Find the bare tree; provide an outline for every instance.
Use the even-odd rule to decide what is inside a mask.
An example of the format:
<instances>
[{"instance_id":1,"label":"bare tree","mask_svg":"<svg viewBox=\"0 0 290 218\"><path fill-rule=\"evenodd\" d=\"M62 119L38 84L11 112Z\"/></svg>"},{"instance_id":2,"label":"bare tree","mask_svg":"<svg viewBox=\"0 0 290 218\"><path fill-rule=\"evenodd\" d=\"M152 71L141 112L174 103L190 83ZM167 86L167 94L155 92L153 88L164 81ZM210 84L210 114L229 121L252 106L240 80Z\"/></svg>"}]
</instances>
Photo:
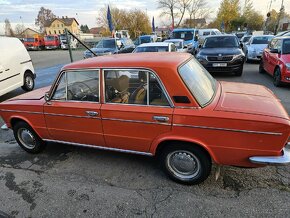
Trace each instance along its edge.
<instances>
[{"instance_id":1,"label":"bare tree","mask_svg":"<svg viewBox=\"0 0 290 218\"><path fill-rule=\"evenodd\" d=\"M196 20L198 18L207 18L212 11L211 9L207 7L208 5L208 4L207 0L191 0L189 6L187 7L187 11L189 15L189 27L192 27L197 24L192 21Z\"/></svg>"},{"instance_id":2,"label":"bare tree","mask_svg":"<svg viewBox=\"0 0 290 218\"><path fill-rule=\"evenodd\" d=\"M179 15L175 12L175 11L177 7L178 3L178 0L158 0L158 8L163 10L161 14L159 15L162 16L168 16L172 19L171 20L172 27L174 27L174 20L175 16Z\"/></svg>"},{"instance_id":3,"label":"bare tree","mask_svg":"<svg viewBox=\"0 0 290 218\"><path fill-rule=\"evenodd\" d=\"M9 19L6 18L4 22L5 22L5 35L8 36L14 36L14 33L12 29L11 24L9 20Z\"/></svg>"},{"instance_id":4,"label":"bare tree","mask_svg":"<svg viewBox=\"0 0 290 218\"><path fill-rule=\"evenodd\" d=\"M21 35L24 31L25 30L25 26L22 24L17 24L15 27L14 31L16 35L21 36Z\"/></svg>"},{"instance_id":5,"label":"bare tree","mask_svg":"<svg viewBox=\"0 0 290 218\"><path fill-rule=\"evenodd\" d=\"M40 32L44 32L44 26L45 22L54 18L56 18L56 14L55 16L52 11L49 9L47 9L43 7L41 7L39 11L36 19L35 20L35 25L39 26L40 30Z\"/></svg>"}]
</instances>

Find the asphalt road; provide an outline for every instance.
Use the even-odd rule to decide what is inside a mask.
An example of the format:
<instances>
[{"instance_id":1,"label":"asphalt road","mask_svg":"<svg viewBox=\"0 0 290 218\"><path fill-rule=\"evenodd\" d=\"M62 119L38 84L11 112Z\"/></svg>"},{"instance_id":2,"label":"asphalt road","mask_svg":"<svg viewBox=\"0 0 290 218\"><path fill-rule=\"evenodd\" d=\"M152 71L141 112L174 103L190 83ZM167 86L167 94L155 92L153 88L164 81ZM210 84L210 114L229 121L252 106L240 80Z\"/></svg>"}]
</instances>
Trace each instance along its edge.
<instances>
[{"instance_id":1,"label":"asphalt road","mask_svg":"<svg viewBox=\"0 0 290 218\"><path fill-rule=\"evenodd\" d=\"M28 154L19 148L14 139L11 131L0 131L0 218L1 211L14 217L138 217L274 217L288 217L290 212L290 166L272 167L267 167L255 169L245 169L230 167L222 167L221 174L217 182L214 177L216 166L213 167L212 174L204 183L197 186L185 186L172 182L159 169L155 159L147 157L104 151L76 147L58 144L49 144L43 154L33 155ZM68 53L61 51L51 51L47 52L30 52L37 73L36 88L50 85L62 65L69 62ZM227 75L214 75L218 80L222 80L263 84L272 90L281 100L286 109L290 114L290 87L275 88L272 84L272 80L270 76L258 74L258 64L254 63L245 65L243 76L239 78ZM0 97L0 102L24 92L19 89ZM81 57L81 52L76 52L75 56ZM0 119L0 125L4 122Z\"/></svg>"}]
</instances>

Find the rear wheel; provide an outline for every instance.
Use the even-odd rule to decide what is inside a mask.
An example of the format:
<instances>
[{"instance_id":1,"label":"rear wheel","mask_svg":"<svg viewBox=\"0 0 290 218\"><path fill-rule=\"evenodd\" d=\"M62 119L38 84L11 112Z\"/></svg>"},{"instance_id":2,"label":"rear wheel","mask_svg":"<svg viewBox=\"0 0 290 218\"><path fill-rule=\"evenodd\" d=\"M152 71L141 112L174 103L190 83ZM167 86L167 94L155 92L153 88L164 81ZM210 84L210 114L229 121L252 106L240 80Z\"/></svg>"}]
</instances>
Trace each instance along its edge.
<instances>
[{"instance_id":1,"label":"rear wheel","mask_svg":"<svg viewBox=\"0 0 290 218\"><path fill-rule=\"evenodd\" d=\"M30 72L26 72L24 75L24 85L22 87L23 90L27 91L31 91L33 90L35 85L34 78L33 74Z\"/></svg>"},{"instance_id":2,"label":"rear wheel","mask_svg":"<svg viewBox=\"0 0 290 218\"><path fill-rule=\"evenodd\" d=\"M164 171L171 179L175 181L180 183L189 185L198 184L204 181L209 175L211 171L211 160L208 154L200 148L190 144L182 143L180 144L175 144L169 145L163 149L160 158L161 164Z\"/></svg>"},{"instance_id":3,"label":"rear wheel","mask_svg":"<svg viewBox=\"0 0 290 218\"><path fill-rule=\"evenodd\" d=\"M29 153L33 153L34 154L39 153L44 150L45 146L45 141L44 143L41 139L34 131L26 122L20 121L21 122L17 122L13 127L13 130L14 136L16 140L20 146L22 148Z\"/></svg>"},{"instance_id":4,"label":"rear wheel","mask_svg":"<svg viewBox=\"0 0 290 218\"><path fill-rule=\"evenodd\" d=\"M264 66L263 59L261 59L259 66L259 73L261 73L262 74L266 72L264 68Z\"/></svg>"},{"instance_id":5,"label":"rear wheel","mask_svg":"<svg viewBox=\"0 0 290 218\"><path fill-rule=\"evenodd\" d=\"M282 85L281 78L281 73L279 68L276 68L274 72L273 79L273 84L278 87Z\"/></svg>"}]
</instances>

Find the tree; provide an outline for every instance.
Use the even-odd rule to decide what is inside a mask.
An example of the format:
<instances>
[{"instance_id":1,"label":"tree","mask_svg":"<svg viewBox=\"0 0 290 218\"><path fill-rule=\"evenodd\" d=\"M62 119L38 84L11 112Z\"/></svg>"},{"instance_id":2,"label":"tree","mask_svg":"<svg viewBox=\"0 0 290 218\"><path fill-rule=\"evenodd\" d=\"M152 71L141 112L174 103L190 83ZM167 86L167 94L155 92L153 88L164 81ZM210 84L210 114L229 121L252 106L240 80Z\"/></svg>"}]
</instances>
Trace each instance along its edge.
<instances>
[{"instance_id":1,"label":"tree","mask_svg":"<svg viewBox=\"0 0 290 218\"><path fill-rule=\"evenodd\" d=\"M39 11L36 19L35 20L35 25L39 26L41 34L42 33L44 32L44 26L45 22L46 22L53 19L54 18L56 18L56 14L55 16L52 11L49 9L47 9L43 7L41 7Z\"/></svg>"},{"instance_id":2,"label":"tree","mask_svg":"<svg viewBox=\"0 0 290 218\"><path fill-rule=\"evenodd\" d=\"M217 16L217 20L220 25L223 22L225 26L225 30L228 31L234 30L233 29L232 25L231 27L231 22L239 17L240 17L240 4L239 0L222 0L222 1L218 10Z\"/></svg>"},{"instance_id":3,"label":"tree","mask_svg":"<svg viewBox=\"0 0 290 218\"><path fill-rule=\"evenodd\" d=\"M254 10L253 8L253 4L252 0L245 0L243 10L243 16L246 17L250 15Z\"/></svg>"},{"instance_id":4,"label":"tree","mask_svg":"<svg viewBox=\"0 0 290 218\"><path fill-rule=\"evenodd\" d=\"M80 29L83 33L90 33L90 31L87 25L82 25L81 24Z\"/></svg>"},{"instance_id":5,"label":"tree","mask_svg":"<svg viewBox=\"0 0 290 218\"><path fill-rule=\"evenodd\" d=\"M17 24L15 27L14 31L16 35L21 36L21 35L24 31L25 30L25 26L22 24Z\"/></svg>"},{"instance_id":6,"label":"tree","mask_svg":"<svg viewBox=\"0 0 290 218\"><path fill-rule=\"evenodd\" d=\"M208 16L212 11L207 6L208 3L207 0L191 0L190 3L187 8L187 11L189 15L189 27L194 27L196 24L192 21L198 18L207 18Z\"/></svg>"},{"instance_id":7,"label":"tree","mask_svg":"<svg viewBox=\"0 0 290 218\"><path fill-rule=\"evenodd\" d=\"M184 15L192 0L158 0L158 8L163 10L162 11L160 15L161 16L169 16L171 20L172 27L179 27L183 19ZM176 19L179 18L179 19L176 26L175 24L175 19Z\"/></svg>"},{"instance_id":8,"label":"tree","mask_svg":"<svg viewBox=\"0 0 290 218\"><path fill-rule=\"evenodd\" d=\"M9 19L6 18L4 22L5 22L5 35L8 36L14 36L14 33L12 29L11 24L9 20Z\"/></svg>"}]
</instances>

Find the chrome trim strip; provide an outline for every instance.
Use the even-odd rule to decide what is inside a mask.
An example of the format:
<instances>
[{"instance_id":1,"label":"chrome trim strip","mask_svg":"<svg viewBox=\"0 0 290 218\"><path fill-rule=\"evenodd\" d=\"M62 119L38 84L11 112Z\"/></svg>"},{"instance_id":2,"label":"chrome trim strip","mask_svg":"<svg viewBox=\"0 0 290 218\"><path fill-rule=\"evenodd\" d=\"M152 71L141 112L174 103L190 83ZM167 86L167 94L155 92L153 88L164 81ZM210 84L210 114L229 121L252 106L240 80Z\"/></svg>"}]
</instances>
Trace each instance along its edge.
<instances>
[{"instance_id":1,"label":"chrome trim strip","mask_svg":"<svg viewBox=\"0 0 290 218\"><path fill-rule=\"evenodd\" d=\"M101 120L101 118L99 117L86 116L72 115L61 114L49 113L44 113L44 115L53 116L60 116L67 117L80 118L84 118L97 119Z\"/></svg>"},{"instance_id":2,"label":"chrome trim strip","mask_svg":"<svg viewBox=\"0 0 290 218\"><path fill-rule=\"evenodd\" d=\"M126 153L136 154L148 156L153 156L153 154L145 152L141 152L137 151L129 150L114 148L98 146L94 145L84 144L77 143L64 141L55 140L47 139L43 139L43 141L50 142L66 144L71 145L85 147L97 149L113 151L121 152Z\"/></svg>"},{"instance_id":3,"label":"chrome trim strip","mask_svg":"<svg viewBox=\"0 0 290 218\"><path fill-rule=\"evenodd\" d=\"M180 127L196 128L205 129L218 130L223 131L240 132L246 133L261 134L271 135L280 136L282 135L282 133L268 132L255 131L249 130L230 129L226 128L211 127L203 126L184 125L182 124L173 124L173 126Z\"/></svg>"},{"instance_id":4,"label":"chrome trim strip","mask_svg":"<svg viewBox=\"0 0 290 218\"><path fill-rule=\"evenodd\" d=\"M8 126L6 125L8 124L5 124L1 126L1 129L7 131L5 130L9 130Z\"/></svg>"},{"instance_id":5,"label":"chrome trim strip","mask_svg":"<svg viewBox=\"0 0 290 218\"><path fill-rule=\"evenodd\" d=\"M174 108L179 109L203 109L201 107L197 107L183 106L177 106Z\"/></svg>"},{"instance_id":6,"label":"chrome trim strip","mask_svg":"<svg viewBox=\"0 0 290 218\"><path fill-rule=\"evenodd\" d=\"M150 124L162 125L171 126L171 124L169 123L165 123L153 122L147 121L133 120L129 120L114 118L102 118L102 120L116 121L125 122L137 123Z\"/></svg>"},{"instance_id":7,"label":"chrome trim strip","mask_svg":"<svg viewBox=\"0 0 290 218\"><path fill-rule=\"evenodd\" d=\"M39 112L25 111L11 110L2 109L1 111L4 112L10 112L23 113L38 114L43 114L43 112Z\"/></svg>"},{"instance_id":8,"label":"chrome trim strip","mask_svg":"<svg viewBox=\"0 0 290 218\"><path fill-rule=\"evenodd\" d=\"M290 164L290 149L284 148L283 147L282 153L284 153L280 156L257 156L249 157L250 162L257 164L277 165L283 165Z\"/></svg>"},{"instance_id":9,"label":"chrome trim strip","mask_svg":"<svg viewBox=\"0 0 290 218\"><path fill-rule=\"evenodd\" d=\"M27 63L32 62L32 60L28 60L23 62L22 62L19 64L23 64Z\"/></svg>"}]
</instances>

